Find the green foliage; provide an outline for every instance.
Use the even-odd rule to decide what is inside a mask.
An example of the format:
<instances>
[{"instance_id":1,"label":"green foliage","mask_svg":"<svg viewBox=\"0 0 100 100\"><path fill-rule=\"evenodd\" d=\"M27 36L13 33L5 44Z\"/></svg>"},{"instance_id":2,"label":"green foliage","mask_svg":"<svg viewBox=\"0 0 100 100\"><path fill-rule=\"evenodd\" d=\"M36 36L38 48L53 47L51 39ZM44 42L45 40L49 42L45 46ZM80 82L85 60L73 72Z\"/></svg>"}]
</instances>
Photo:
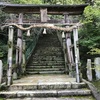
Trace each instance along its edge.
<instances>
[{"instance_id":1,"label":"green foliage","mask_svg":"<svg viewBox=\"0 0 100 100\"><path fill-rule=\"evenodd\" d=\"M80 4L84 3L84 0L43 0L43 3L48 4Z\"/></svg>"},{"instance_id":2,"label":"green foliage","mask_svg":"<svg viewBox=\"0 0 100 100\"><path fill-rule=\"evenodd\" d=\"M12 3L25 4L41 4L42 3L41 0L12 0Z\"/></svg>"},{"instance_id":3,"label":"green foliage","mask_svg":"<svg viewBox=\"0 0 100 100\"><path fill-rule=\"evenodd\" d=\"M95 0L95 6L99 8L100 8L100 0Z\"/></svg>"},{"instance_id":4,"label":"green foliage","mask_svg":"<svg viewBox=\"0 0 100 100\"><path fill-rule=\"evenodd\" d=\"M93 55L96 54L100 54L100 49L96 48L92 48L89 53Z\"/></svg>"},{"instance_id":5,"label":"green foliage","mask_svg":"<svg viewBox=\"0 0 100 100\"><path fill-rule=\"evenodd\" d=\"M2 98L0 98L0 100L5 100Z\"/></svg>"},{"instance_id":6,"label":"green foliage","mask_svg":"<svg viewBox=\"0 0 100 100\"><path fill-rule=\"evenodd\" d=\"M94 6L95 7L89 6L85 8L84 15L84 19L83 23L86 23L82 28L80 31L80 36L82 37L80 41L80 44L85 47L89 49L89 50L97 48L100 49L100 9L99 8Z\"/></svg>"},{"instance_id":7,"label":"green foliage","mask_svg":"<svg viewBox=\"0 0 100 100\"><path fill-rule=\"evenodd\" d=\"M14 3L23 4L80 4L85 3L84 0L13 0L10 2Z\"/></svg>"},{"instance_id":8,"label":"green foliage","mask_svg":"<svg viewBox=\"0 0 100 100\"><path fill-rule=\"evenodd\" d=\"M5 56L7 52L7 45L2 42L4 41L0 41L0 58L6 57Z\"/></svg>"},{"instance_id":9,"label":"green foliage","mask_svg":"<svg viewBox=\"0 0 100 100\"><path fill-rule=\"evenodd\" d=\"M2 51L0 53L0 58L4 57L2 56L4 55Z\"/></svg>"},{"instance_id":10,"label":"green foliage","mask_svg":"<svg viewBox=\"0 0 100 100\"><path fill-rule=\"evenodd\" d=\"M85 8L84 15L86 19L85 19L86 21L96 21L95 23L97 23L97 21L100 21L100 17L99 17L100 16L100 9L96 7L89 6ZM100 22L99 23L100 23Z\"/></svg>"}]
</instances>

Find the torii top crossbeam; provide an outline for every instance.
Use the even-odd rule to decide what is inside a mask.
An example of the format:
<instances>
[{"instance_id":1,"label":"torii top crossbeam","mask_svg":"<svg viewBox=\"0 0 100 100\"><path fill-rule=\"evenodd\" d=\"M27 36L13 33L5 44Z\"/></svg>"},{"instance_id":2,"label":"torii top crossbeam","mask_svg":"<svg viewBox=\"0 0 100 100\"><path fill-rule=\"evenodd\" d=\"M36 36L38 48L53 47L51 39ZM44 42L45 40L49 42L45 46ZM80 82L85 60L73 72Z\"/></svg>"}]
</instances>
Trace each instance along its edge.
<instances>
[{"instance_id":1,"label":"torii top crossbeam","mask_svg":"<svg viewBox=\"0 0 100 100\"><path fill-rule=\"evenodd\" d=\"M67 13L70 15L79 15L83 13L84 9L87 5L88 4L74 5L39 5L25 4L12 4L0 3L0 7L3 7L3 11L9 13L28 13L39 14L40 13L40 9L47 9L47 14L54 14L59 15L62 14L60 15Z\"/></svg>"},{"instance_id":2,"label":"torii top crossbeam","mask_svg":"<svg viewBox=\"0 0 100 100\"><path fill-rule=\"evenodd\" d=\"M12 4L0 3L0 7L2 7L2 11L7 12L5 13L18 14L20 15L20 13L27 14L25 13L36 14L40 14L41 20L39 22L39 27L41 26L41 27L43 26L44 27L57 29L67 31L67 29L63 29L51 26L43 25L40 25L41 21L43 23L50 23L50 21L48 21L47 16L48 14L63 15L81 15L83 13L84 9L88 4L74 5L40 5L24 4ZM22 20L22 16L19 16L19 19L18 24L22 24L22 21L19 20ZM20 27L17 27L23 30L28 30L26 29L24 29ZM28 28L29 29L30 27L34 27L36 25L32 25ZM10 25L18 26L19 25L11 24ZM61 23L59 20L57 23ZM17 22L12 22L15 23ZM70 29L71 30L73 27ZM24 24L24 21L23 22ZM9 27L9 24L8 25ZM69 32L69 29L68 30Z\"/></svg>"}]
</instances>

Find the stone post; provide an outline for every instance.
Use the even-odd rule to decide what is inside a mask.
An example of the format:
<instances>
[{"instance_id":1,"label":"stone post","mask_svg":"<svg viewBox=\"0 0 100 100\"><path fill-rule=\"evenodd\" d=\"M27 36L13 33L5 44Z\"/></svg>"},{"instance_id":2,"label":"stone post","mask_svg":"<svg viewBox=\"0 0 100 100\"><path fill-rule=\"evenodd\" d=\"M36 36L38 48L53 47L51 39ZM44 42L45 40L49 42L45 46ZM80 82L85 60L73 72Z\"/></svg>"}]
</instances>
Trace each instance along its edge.
<instances>
[{"instance_id":1,"label":"stone post","mask_svg":"<svg viewBox=\"0 0 100 100\"><path fill-rule=\"evenodd\" d=\"M92 72L91 63L91 59L87 59L87 75L88 81L92 81Z\"/></svg>"},{"instance_id":2,"label":"stone post","mask_svg":"<svg viewBox=\"0 0 100 100\"><path fill-rule=\"evenodd\" d=\"M3 64L1 59L0 61L0 85L2 83L3 71Z\"/></svg>"},{"instance_id":3,"label":"stone post","mask_svg":"<svg viewBox=\"0 0 100 100\"><path fill-rule=\"evenodd\" d=\"M96 78L96 79L100 79L100 57L96 57L98 58L95 58L94 62L95 66Z\"/></svg>"}]
</instances>

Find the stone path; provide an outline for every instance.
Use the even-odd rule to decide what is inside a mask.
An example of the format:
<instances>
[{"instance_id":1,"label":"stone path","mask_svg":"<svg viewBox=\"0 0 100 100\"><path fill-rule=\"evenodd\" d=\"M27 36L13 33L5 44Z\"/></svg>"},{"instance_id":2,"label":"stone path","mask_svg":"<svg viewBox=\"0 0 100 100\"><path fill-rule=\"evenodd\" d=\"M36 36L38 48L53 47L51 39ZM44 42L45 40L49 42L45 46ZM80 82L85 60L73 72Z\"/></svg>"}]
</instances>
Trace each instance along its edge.
<instances>
[{"instance_id":1,"label":"stone path","mask_svg":"<svg viewBox=\"0 0 100 100\"><path fill-rule=\"evenodd\" d=\"M41 74L43 75L35 75L25 76L22 78L18 80L14 80L12 85L11 85L9 89L10 89L9 91L5 91L3 92L2 90L1 95L4 95L5 99L3 100L96 100L92 97L91 92L86 86L84 82L78 83L74 81L77 79L69 77L65 74L60 74L62 75L58 74L43 74L45 75Z\"/></svg>"},{"instance_id":2,"label":"stone path","mask_svg":"<svg viewBox=\"0 0 100 100\"><path fill-rule=\"evenodd\" d=\"M57 74L59 75L55 74L44 75L46 74L42 75L35 75L25 76L22 78L18 80L13 81L13 85L20 85L18 84L23 85L27 85L31 84L29 85L33 84L36 85L40 83L42 83L49 82L47 83L51 82L50 83L54 82L52 83L61 82L75 82L76 79L74 78L70 78L68 75L62 74L61 75Z\"/></svg>"}]
</instances>

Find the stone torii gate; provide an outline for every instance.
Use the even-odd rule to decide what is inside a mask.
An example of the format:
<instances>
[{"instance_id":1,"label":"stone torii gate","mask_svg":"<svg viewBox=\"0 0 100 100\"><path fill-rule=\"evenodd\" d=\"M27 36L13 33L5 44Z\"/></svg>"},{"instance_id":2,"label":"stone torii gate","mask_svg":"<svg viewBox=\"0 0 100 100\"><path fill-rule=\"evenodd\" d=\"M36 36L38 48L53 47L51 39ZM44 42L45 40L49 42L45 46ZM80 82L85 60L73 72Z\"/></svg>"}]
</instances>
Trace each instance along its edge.
<instances>
[{"instance_id":1,"label":"stone torii gate","mask_svg":"<svg viewBox=\"0 0 100 100\"><path fill-rule=\"evenodd\" d=\"M65 66L69 66L65 68L69 69L71 72L73 64L75 65L76 69L76 81L79 82L80 82L79 72L79 68L78 70L80 60L79 55L78 38L78 26L82 25L81 24L69 23L68 18L69 15L79 15L83 13L84 9L87 5L88 4L76 5L30 5L12 4L0 4L1 8L3 6L2 12L3 11L7 13L14 14L18 14L18 16L19 16L17 21L14 21L12 16L10 22L5 23L5 25L1 28L9 27L9 38L8 42L9 46L8 55L8 65L7 84L8 86L12 84L12 59L13 52L12 54L13 48L13 40L14 30L13 26L17 27L18 28L17 39L16 59L16 64L19 70L19 73L21 73L22 56L24 55L22 51L23 50L22 46L23 48L22 30L25 30L29 32L30 29L33 28L37 27L48 28L52 29L59 30L63 31L62 36L63 44L65 59ZM38 21L34 21L30 23L24 23L24 22L23 18L24 14L39 14L40 16L40 20ZM63 24L61 19L61 21L57 21L55 22L50 19L49 21L48 19L48 15L64 15L65 17ZM73 57L72 49L71 45L72 47L70 33L71 32L73 31L74 39L74 53L75 55ZM23 25L29 25L29 27L24 28ZM59 27L63 25L65 26L69 26L67 27ZM74 59L72 58L75 57ZM67 54L66 52L67 50ZM23 59L25 59L24 57ZM15 71L16 73L16 70Z\"/></svg>"}]
</instances>

